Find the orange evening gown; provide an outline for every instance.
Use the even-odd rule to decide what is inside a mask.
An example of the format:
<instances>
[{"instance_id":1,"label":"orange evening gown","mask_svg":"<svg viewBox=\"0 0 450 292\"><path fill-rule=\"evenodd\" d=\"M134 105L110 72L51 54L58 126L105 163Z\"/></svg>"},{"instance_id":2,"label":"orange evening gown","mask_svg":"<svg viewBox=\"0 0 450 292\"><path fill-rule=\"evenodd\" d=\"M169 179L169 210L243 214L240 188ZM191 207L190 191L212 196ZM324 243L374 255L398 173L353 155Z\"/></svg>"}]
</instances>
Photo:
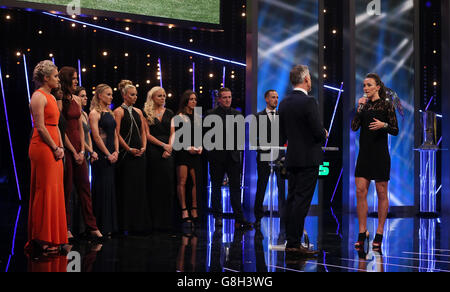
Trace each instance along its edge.
<instances>
[{"instance_id":1,"label":"orange evening gown","mask_svg":"<svg viewBox=\"0 0 450 292\"><path fill-rule=\"evenodd\" d=\"M63 160L56 161L52 150L41 138L37 130L34 130L29 149L29 155L31 162L31 177L30 200L28 224L28 242L25 249L33 247L33 242L53 246L63 245L68 243L63 178ZM38 89L40 93L44 94L47 100L47 104L44 110L45 125L49 133L56 145L61 146L58 128L59 117L60 113L56 101L53 96Z\"/></svg>"}]
</instances>

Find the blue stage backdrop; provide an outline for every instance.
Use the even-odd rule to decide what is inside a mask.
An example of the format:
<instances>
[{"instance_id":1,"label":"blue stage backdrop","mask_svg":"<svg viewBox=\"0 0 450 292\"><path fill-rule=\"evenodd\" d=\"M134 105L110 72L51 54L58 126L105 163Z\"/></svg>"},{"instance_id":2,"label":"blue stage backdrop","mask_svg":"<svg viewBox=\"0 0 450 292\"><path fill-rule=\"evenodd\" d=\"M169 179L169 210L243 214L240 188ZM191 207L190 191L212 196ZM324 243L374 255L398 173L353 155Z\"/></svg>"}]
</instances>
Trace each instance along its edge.
<instances>
[{"instance_id":1,"label":"blue stage backdrop","mask_svg":"<svg viewBox=\"0 0 450 292\"><path fill-rule=\"evenodd\" d=\"M371 72L377 73L388 88L396 92L401 101L403 108L404 116L397 110L400 132L398 137L390 137L391 169L391 180L389 188L391 206L414 206L414 105L414 35L413 31L414 17L413 0L381 0L381 14L370 15L367 10L368 0L356 0L356 100L363 96L363 82L366 75ZM374 186L370 187L368 199L370 211L376 211L376 194ZM355 143L355 160L359 151L359 131L356 135L352 133L352 139ZM353 161L350 175L351 183L354 187L354 167L357 161ZM351 197L356 207L356 199L353 187Z\"/></svg>"},{"instance_id":2,"label":"blue stage backdrop","mask_svg":"<svg viewBox=\"0 0 450 292\"><path fill-rule=\"evenodd\" d=\"M257 106L258 111L262 111L266 106L264 98L264 93L270 89L275 89L279 94L279 103L283 98L292 88L289 81L289 73L293 66L299 64L309 65L311 73L313 91L310 93L317 98L318 86L318 31L319 27L318 22L319 4L319 0L285 0L281 1L275 0L259 0L258 25L258 98ZM317 191L312 204L318 204ZM278 192L275 187L275 194Z\"/></svg>"}]
</instances>

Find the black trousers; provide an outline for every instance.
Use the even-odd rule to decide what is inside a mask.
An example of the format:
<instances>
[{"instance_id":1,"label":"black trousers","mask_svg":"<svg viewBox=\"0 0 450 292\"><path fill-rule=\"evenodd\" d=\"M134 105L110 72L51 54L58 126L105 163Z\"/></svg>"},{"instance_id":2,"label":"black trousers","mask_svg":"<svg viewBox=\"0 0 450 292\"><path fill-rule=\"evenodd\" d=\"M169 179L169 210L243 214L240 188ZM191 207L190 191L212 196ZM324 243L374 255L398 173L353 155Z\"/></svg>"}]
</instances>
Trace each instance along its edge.
<instances>
[{"instance_id":1,"label":"black trousers","mask_svg":"<svg viewBox=\"0 0 450 292\"><path fill-rule=\"evenodd\" d=\"M257 162L257 172L258 176L257 183L257 189L255 199L254 209L254 213L256 221L261 220L264 216L265 213L263 208L263 204L267 186L270 176L270 167L269 162ZM285 213L284 211L286 199L285 194L285 180L281 178L279 171L274 171L277 177L278 195L278 211L282 224L284 224Z\"/></svg>"},{"instance_id":2,"label":"black trousers","mask_svg":"<svg viewBox=\"0 0 450 292\"><path fill-rule=\"evenodd\" d=\"M286 233L287 247L299 247L303 233L305 220L310 209L311 202L313 198L319 174L319 166L314 167L291 169L289 170L288 189L288 196L286 204Z\"/></svg>"},{"instance_id":3,"label":"black trousers","mask_svg":"<svg viewBox=\"0 0 450 292\"><path fill-rule=\"evenodd\" d=\"M225 173L228 175L229 180L230 198L235 220L241 220L244 218L242 209L241 200L241 164L233 160L230 155L224 162L210 160L210 174L212 187L211 198L214 218L222 217L221 198L222 198L221 189Z\"/></svg>"}]
</instances>

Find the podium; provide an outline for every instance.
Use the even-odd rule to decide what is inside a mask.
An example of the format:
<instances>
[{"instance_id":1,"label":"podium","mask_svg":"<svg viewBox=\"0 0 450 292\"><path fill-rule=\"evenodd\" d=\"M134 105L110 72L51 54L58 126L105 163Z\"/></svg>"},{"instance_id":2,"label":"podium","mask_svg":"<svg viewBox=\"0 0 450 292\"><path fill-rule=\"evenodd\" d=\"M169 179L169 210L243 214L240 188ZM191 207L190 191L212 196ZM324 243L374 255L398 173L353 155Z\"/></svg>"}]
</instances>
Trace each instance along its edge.
<instances>
[{"instance_id":1,"label":"podium","mask_svg":"<svg viewBox=\"0 0 450 292\"><path fill-rule=\"evenodd\" d=\"M436 194L436 156L437 152L443 150L436 148L420 148L414 150L420 152L420 209L419 216L427 218L436 218L440 215L437 213Z\"/></svg>"},{"instance_id":2,"label":"podium","mask_svg":"<svg viewBox=\"0 0 450 292\"><path fill-rule=\"evenodd\" d=\"M269 251L285 251L285 245L283 244L280 245L273 241L275 240L274 232L274 203L273 205L275 182L275 171L274 169L276 165L272 150L282 151L286 151L288 147L260 147L257 149L264 150L271 150L270 154L271 154L270 168L269 185L269 214L270 212L269 221L269 244L268 242ZM302 243L305 248L310 248L312 247L309 241L309 237L305 229L304 232L304 242ZM339 148L335 147L322 147L323 152L336 152L340 150Z\"/></svg>"}]
</instances>

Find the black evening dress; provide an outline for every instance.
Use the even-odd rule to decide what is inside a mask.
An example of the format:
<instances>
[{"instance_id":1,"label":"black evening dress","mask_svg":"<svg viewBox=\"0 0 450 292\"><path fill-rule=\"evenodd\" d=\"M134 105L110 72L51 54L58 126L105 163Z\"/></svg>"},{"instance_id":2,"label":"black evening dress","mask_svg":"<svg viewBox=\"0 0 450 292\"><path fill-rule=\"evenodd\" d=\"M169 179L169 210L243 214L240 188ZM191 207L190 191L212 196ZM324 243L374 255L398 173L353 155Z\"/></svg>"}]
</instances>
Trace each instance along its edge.
<instances>
[{"instance_id":1,"label":"black evening dress","mask_svg":"<svg viewBox=\"0 0 450 292\"><path fill-rule=\"evenodd\" d=\"M163 231L173 231L174 203L175 192L174 165L174 160L173 155L166 159L162 157L164 152L163 148L148 142L147 152L148 156L148 186L150 210L152 226L152 230ZM167 145L169 143L171 126L171 120L175 114L170 109L166 109L162 117L161 121L156 118L154 119L155 123L149 126L150 134Z\"/></svg>"},{"instance_id":2,"label":"black evening dress","mask_svg":"<svg viewBox=\"0 0 450 292\"><path fill-rule=\"evenodd\" d=\"M97 225L102 234L108 234L118 232L116 197L115 190L115 165L110 163L105 154L98 147L94 140L93 145L94 151L98 153L99 159L92 164L92 197L94 213L97 219ZM106 147L111 154L115 152L114 138L116 123L112 114L108 112L102 112L98 125L100 135Z\"/></svg>"},{"instance_id":3,"label":"black evening dress","mask_svg":"<svg viewBox=\"0 0 450 292\"><path fill-rule=\"evenodd\" d=\"M199 155L194 155L190 154L187 150L183 149L175 152L175 165L178 166L187 166L189 170L190 169L195 169L196 171L197 172L201 166L201 156ZM202 145L195 145L194 135L194 114L183 114L182 118L189 118L189 120L186 120L186 124L190 125L191 132L190 137L191 140L189 145L193 147L196 146L197 148ZM180 127L175 129L177 130L181 128L181 124ZM184 141L179 141L182 142Z\"/></svg>"},{"instance_id":4,"label":"black evening dress","mask_svg":"<svg viewBox=\"0 0 450 292\"><path fill-rule=\"evenodd\" d=\"M390 101L380 99L373 102L371 101L365 104L361 112L356 114L352 122L352 130L356 132L361 128L360 137L360 149L354 176L364 178L370 181L373 180L377 182L385 182L390 180L390 176L391 160L388 145L388 134L397 136L399 132L398 123L394 106ZM370 130L369 127L372 122L376 122L373 120L375 119L388 124L388 127L375 131Z\"/></svg>"},{"instance_id":5,"label":"black evening dress","mask_svg":"<svg viewBox=\"0 0 450 292\"><path fill-rule=\"evenodd\" d=\"M146 173L146 161L145 154L140 157L136 157L122 148L120 153L116 171L116 187L118 204L118 215L119 227L121 231L135 232L140 233L150 231L150 217L147 198L146 183L147 176ZM143 148L141 134L142 121L139 114L131 107L123 106L124 115L121 121L120 132L121 136L130 148L139 149Z\"/></svg>"}]
</instances>

